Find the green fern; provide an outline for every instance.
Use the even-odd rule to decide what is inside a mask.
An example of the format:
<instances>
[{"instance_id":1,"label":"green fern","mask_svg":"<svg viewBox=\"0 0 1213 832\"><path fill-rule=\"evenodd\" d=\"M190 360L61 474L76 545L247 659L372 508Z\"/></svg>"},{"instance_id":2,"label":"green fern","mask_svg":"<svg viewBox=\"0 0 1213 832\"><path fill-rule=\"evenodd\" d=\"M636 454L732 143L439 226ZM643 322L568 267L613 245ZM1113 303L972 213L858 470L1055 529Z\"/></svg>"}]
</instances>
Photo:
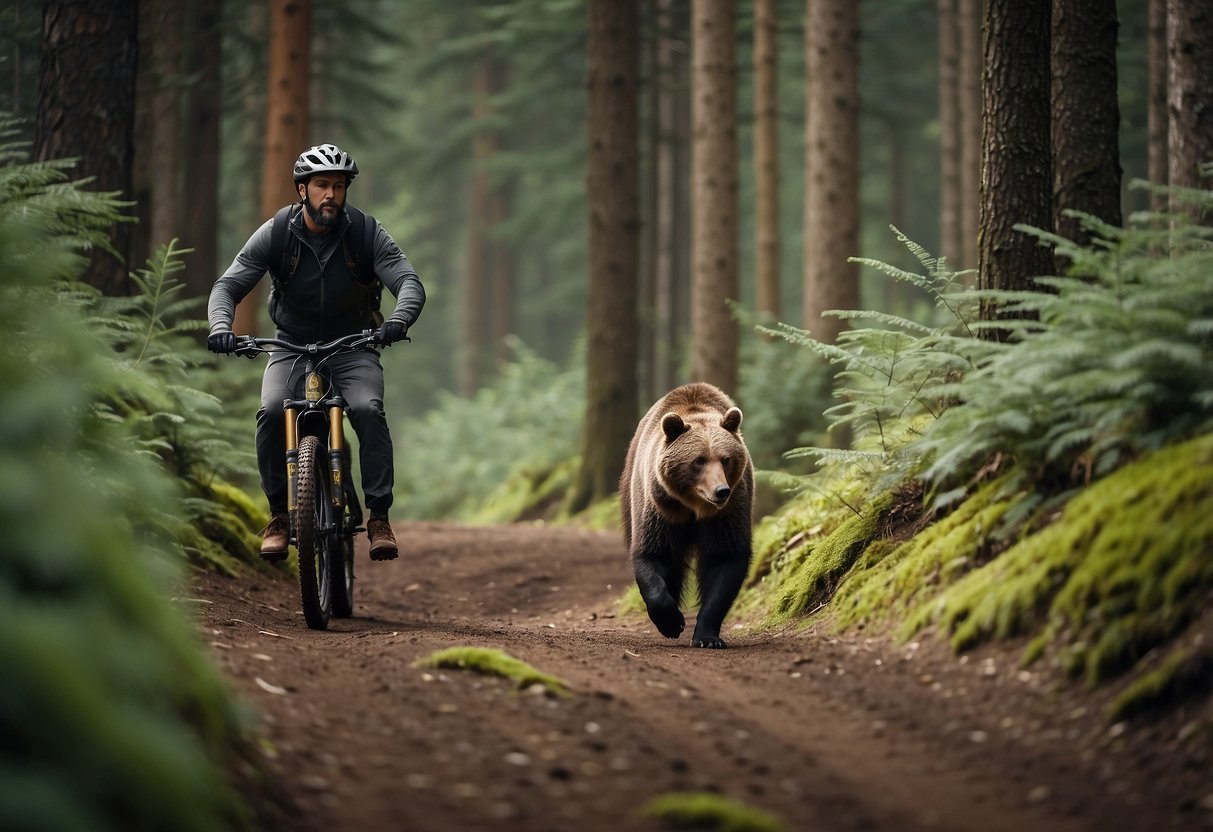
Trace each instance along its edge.
<instances>
[{"instance_id":1,"label":"green fern","mask_svg":"<svg viewBox=\"0 0 1213 832\"><path fill-rule=\"evenodd\" d=\"M919 275L872 260L856 259L897 280L910 282L932 296L940 320L932 325L876 312L848 311L833 314L869 326L845 331L834 346L815 342L808 333L785 324L768 331L813 351L836 367L836 395L842 402L825 411L833 429L850 429L855 450L847 455L816 446L792 449L789 458L810 457L825 465L851 465L869 484L869 494L881 493L907 477L922 477L936 507L960 499L993 458L1013 462L1016 473L1007 483L1010 491L1057 493L1104 475L1138 454L1213 429L1213 304L1207 276L1213 269L1213 231L1175 216L1161 230L1155 215L1138 215L1125 230L1085 216L1081 219L1094 241L1085 247L1051 234L1024 227L1069 259L1066 275L1037 277L1041 291L969 290L944 261L897 233L924 268ZM1015 317L991 322L976 319L983 302ZM1009 334L1006 342L974 337L993 326Z\"/></svg>"},{"instance_id":2,"label":"green fern","mask_svg":"<svg viewBox=\"0 0 1213 832\"><path fill-rule=\"evenodd\" d=\"M57 292L55 283L82 270L93 230L112 221L112 202L77 190L79 183L50 188L63 171L55 165L26 166L11 157L0 173L0 358L6 397L0 416L0 523L6 531L0 576L5 625L0 628L0 664L7 674L0 688L0 721L7 737L0 754L0 815L13 828L247 828L247 811L226 777L249 753L241 744L242 719L220 678L197 643L195 627L167 601L180 578L180 561L161 545L178 521L175 482L159 467L163 438L133 435L138 422L126 418L137 397L155 398L154 385L116 360L87 313L97 298L81 288ZM73 212L93 213L77 226Z\"/></svg>"}]
</instances>

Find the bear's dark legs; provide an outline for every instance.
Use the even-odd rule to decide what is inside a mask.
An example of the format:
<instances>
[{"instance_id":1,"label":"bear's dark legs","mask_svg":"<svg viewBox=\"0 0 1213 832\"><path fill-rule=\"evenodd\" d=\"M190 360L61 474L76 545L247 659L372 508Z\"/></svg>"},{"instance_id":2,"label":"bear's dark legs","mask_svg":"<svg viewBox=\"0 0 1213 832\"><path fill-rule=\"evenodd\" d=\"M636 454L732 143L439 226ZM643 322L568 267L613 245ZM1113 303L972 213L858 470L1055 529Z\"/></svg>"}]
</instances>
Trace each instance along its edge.
<instances>
[{"instance_id":1,"label":"bear's dark legs","mask_svg":"<svg viewBox=\"0 0 1213 832\"><path fill-rule=\"evenodd\" d=\"M675 548L677 542L664 535L661 540L639 540L633 552L633 564L636 581L650 618L661 634L671 639L679 637L685 626L685 620L679 606L685 572L685 558L681 550Z\"/></svg>"},{"instance_id":2,"label":"bear's dark legs","mask_svg":"<svg viewBox=\"0 0 1213 832\"><path fill-rule=\"evenodd\" d=\"M735 600L747 574L750 558L750 541L741 535L731 534L721 524L712 524L711 529L705 528L699 543L698 577L700 589L701 603L692 640L693 647L722 648L727 646L720 636L720 630L724 619Z\"/></svg>"}]
</instances>

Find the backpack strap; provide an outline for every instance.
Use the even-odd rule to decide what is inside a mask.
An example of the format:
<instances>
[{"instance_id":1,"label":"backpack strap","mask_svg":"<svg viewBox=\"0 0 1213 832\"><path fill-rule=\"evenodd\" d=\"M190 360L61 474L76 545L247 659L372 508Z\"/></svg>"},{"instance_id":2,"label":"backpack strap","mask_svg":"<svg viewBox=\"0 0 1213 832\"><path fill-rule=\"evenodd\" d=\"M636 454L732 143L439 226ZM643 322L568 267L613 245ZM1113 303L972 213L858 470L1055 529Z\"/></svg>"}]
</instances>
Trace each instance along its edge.
<instances>
[{"instance_id":1,"label":"backpack strap","mask_svg":"<svg viewBox=\"0 0 1213 832\"><path fill-rule=\"evenodd\" d=\"M378 282L374 270L374 256L375 220L356 207L346 206L352 225L343 240L343 249L347 265L359 284L367 288Z\"/></svg>"},{"instance_id":2,"label":"backpack strap","mask_svg":"<svg viewBox=\"0 0 1213 832\"><path fill-rule=\"evenodd\" d=\"M374 242L377 223L374 219L353 206L347 206L347 212L351 221L351 226L343 240L343 248L347 265L356 282L364 291L361 306L365 314L369 314L376 327L381 325L383 318L379 311L381 303L382 285L374 272Z\"/></svg>"},{"instance_id":3,"label":"backpack strap","mask_svg":"<svg viewBox=\"0 0 1213 832\"><path fill-rule=\"evenodd\" d=\"M297 202L283 207L276 212L271 229L270 250L268 258L271 277L277 285L285 284L293 275L298 265L300 254L299 241L292 241L289 228L293 213L299 206ZM288 246L288 241L293 243Z\"/></svg>"}]
</instances>

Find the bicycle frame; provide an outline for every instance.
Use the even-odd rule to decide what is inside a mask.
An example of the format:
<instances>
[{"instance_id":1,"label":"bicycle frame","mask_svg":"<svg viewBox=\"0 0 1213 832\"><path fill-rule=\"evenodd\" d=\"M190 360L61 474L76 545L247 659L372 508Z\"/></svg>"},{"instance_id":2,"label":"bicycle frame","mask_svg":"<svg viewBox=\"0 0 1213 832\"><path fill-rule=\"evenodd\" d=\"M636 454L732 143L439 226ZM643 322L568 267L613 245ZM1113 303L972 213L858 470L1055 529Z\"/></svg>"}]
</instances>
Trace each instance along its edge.
<instances>
[{"instance_id":1,"label":"bicycle frame","mask_svg":"<svg viewBox=\"0 0 1213 832\"><path fill-rule=\"evenodd\" d=\"M350 462L344 427L347 402L333 389L322 366L328 357L376 344L372 329L323 344L296 345L279 339L247 337L240 342L236 352L251 357L275 347L304 359L304 397L283 399L290 541L298 550L300 588L305 618L310 628L326 629L330 615L349 617L353 609L353 534L364 530L362 508L350 479Z\"/></svg>"}]
</instances>

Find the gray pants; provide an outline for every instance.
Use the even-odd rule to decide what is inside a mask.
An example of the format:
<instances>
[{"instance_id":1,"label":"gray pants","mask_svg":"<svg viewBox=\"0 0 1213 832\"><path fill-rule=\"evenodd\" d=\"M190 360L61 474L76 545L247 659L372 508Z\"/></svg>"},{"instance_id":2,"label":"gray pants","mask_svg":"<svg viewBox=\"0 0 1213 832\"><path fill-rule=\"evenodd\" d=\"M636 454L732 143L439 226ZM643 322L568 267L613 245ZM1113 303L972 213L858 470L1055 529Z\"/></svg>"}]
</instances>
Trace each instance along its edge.
<instances>
[{"instance_id":1,"label":"gray pants","mask_svg":"<svg viewBox=\"0 0 1213 832\"><path fill-rule=\"evenodd\" d=\"M371 514L386 514L392 504L394 475L392 442L383 406L384 376L378 353L368 351L357 351L333 356L323 363L321 370L348 404L349 420L359 441L359 462L366 507ZM256 418L256 449L262 486L272 513L285 513L287 509L287 481L285 467L285 431L282 404L285 398L302 399L305 359L285 353L277 353L271 356L263 377L260 408Z\"/></svg>"}]
</instances>

